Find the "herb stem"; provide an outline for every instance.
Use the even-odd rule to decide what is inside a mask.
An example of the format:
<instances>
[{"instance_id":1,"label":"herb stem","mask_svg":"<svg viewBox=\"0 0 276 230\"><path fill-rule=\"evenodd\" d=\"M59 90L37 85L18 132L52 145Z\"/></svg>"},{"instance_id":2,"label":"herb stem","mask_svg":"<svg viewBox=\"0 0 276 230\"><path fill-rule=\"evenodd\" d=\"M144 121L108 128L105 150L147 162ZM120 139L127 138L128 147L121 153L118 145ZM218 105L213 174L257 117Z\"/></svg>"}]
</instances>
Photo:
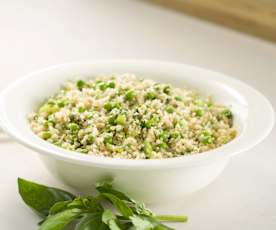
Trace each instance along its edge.
<instances>
[{"instance_id":1,"label":"herb stem","mask_svg":"<svg viewBox=\"0 0 276 230\"><path fill-rule=\"evenodd\" d=\"M154 217L156 218L156 219L162 222L186 222L188 221L188 217L187 216L173 215L158 215Z\"/></svg>"}]
</instances>

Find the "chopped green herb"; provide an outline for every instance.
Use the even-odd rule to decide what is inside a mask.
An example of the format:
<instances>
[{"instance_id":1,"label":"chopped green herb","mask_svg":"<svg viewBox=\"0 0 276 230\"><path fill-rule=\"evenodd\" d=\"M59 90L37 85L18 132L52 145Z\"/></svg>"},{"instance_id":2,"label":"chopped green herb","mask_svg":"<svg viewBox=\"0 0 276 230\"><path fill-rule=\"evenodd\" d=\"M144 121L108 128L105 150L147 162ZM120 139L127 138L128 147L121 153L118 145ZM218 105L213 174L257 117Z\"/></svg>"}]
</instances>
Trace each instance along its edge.
<instances>
[{"instance_id":1,"label":"chopped green herb","mask_svg":"<svg viewBox=\"0 0 276 230\"><path fill-rule=\"evenodd\" d=\"M171 87L169 86L165 86L163 90L164 93L168 95L171 94Z\"/></svg>"},{"instance_id":2,"label":"chopped green herb","mask_svg":"<svg viewBox=\"0 0 276 230\"><path fill-rule=\"evenodd\" d=\"M170 135L168 131L163 131L159 136L160 139L164 142L168 142L168 141L170 137Z\"/></svg>"},{"instance_id":3,"label":"chopped green herb","mask_svg":"<svg viewBox=\"0 0 276 230\"><path fill-rule=\"evenodd\" d=\"M229 119L232 119L233 117L233 115L231 111L227 109L228 110L224 110L223 113L223 115Z\"/></svg>"}]
</instances>

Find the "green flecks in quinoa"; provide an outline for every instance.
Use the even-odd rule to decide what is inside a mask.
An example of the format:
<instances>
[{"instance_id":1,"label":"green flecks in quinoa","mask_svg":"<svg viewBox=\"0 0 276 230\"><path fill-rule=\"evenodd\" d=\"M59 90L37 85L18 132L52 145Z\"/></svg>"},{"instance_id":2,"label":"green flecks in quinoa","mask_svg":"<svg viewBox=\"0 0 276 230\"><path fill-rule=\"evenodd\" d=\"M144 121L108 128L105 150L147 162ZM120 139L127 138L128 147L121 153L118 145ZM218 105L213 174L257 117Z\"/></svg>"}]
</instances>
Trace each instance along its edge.
<instances>
[{"instance_id":1,"label":"green flecks in quinoa","mask_svg":"<svg viewBox=\"0 0 276 230\"><path fill-rule=\"evenodd\" d=\"M139 79L130 74L103 76L88 80L79 80L75 82L67 82L57 94L51 97L34 112L29 117L30 124L33 132L43 139L49 142L66 149L76 151L84 154L132 159L160 159L204 152L218 147L229 142L236 137L236 130L232 127L234 116L228 107L213 102L210 97L202 97L193 90L176 88L168 84L159 83L146 79Z\"/></svg>"}]
</instances>

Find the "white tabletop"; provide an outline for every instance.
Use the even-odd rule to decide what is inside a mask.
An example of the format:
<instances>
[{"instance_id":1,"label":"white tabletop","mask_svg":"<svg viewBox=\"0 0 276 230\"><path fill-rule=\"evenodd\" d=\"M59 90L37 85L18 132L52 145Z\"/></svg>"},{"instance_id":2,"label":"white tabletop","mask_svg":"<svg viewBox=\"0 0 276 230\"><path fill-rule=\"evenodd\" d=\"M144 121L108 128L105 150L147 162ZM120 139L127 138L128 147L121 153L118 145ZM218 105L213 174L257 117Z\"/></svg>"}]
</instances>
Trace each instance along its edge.
<instances>
[{"instance_id":1,"label":"white tabletop","mask_svg":"<svg viewBox=\"0 0 276 230\"><path fill-rule=\"evenodd\" d=\"M193 64L225 73L248 83L259 90L270 99L275 108L276 106L276 45L170 11L149 5L141 1L129 0L50 0L46 1L28 0L21 0L0 1L0 89L24 74L50 65L85 59L136 58L158 59ZM177 203L161 204L152 208L162 213L183 213L189 216L189 222L184 225L173 225L178 229L197 230L201 229L208 230L220 229L227 230L237 229L250 230L276 229L276 163L275 144L276 130L274 129L270 137L253 149L234 158L219 178L209 186L194 194L184 198ZM1 206L0 211L1 229L9 230L24 229L37 229L36 223L38 219L22 202L17 193L16 178L20 176L48 184L64 187L49 174L40 162L35 153L13 142L0 143L0 190Z\"/></svg>"}]
</instances>

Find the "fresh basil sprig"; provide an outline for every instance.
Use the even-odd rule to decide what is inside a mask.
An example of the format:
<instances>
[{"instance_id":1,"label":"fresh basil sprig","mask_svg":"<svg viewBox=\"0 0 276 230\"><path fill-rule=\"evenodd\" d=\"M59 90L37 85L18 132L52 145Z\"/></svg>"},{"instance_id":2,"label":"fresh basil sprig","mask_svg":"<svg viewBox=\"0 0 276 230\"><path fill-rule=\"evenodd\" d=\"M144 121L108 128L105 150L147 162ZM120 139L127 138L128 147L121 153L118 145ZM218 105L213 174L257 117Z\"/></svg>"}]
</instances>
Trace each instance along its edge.
<instances>
[{"instance_id":1,"label":"fresh basil sprig","mask_svg":"<svg viewBox=\"0 0 276 230\"><path fill-rule=\"evenodd\" d=\"M144 204L136 201L119 191L114 189L111 184L106 182L97 184L96 188L99 194L92 196L81 196L77 197L70 193L63 190L38 184L18 177L18 184L19 192L24 202L37 213L44 218L40 223L39 230L61 230L66 229L69 224L74 227L74 230L174 230L160 222L187 222L187 216L156 215L150 210L146 208Z\"/></svg>"}]
</instances>

